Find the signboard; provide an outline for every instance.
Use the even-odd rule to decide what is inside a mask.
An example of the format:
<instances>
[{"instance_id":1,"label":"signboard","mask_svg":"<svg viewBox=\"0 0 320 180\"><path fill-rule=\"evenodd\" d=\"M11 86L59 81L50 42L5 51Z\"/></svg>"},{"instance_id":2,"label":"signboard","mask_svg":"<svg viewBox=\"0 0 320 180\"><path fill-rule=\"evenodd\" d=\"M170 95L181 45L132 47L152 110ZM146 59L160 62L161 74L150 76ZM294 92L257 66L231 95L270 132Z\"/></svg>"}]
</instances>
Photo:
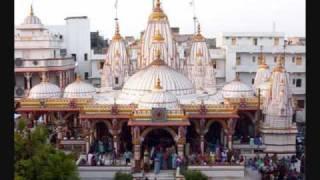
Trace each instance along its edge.
<instances>
[{"instance_id":1,"label":"signboard","mask_svg":"<svg viewBox=\"0 0 320 180\"><path fill-rule=\"evenodd\" d=\"M152 121L167 121L167 113L166 108L152 108Z\"/></svg>"}]
</instances>

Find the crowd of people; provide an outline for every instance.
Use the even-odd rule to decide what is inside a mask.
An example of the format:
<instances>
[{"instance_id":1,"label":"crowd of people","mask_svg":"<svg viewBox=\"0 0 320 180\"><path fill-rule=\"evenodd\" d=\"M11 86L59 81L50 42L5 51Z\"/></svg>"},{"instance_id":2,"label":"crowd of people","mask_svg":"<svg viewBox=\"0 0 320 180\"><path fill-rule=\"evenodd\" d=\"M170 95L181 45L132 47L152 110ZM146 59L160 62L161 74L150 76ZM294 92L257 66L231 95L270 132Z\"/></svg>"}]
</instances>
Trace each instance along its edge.
<instances>
[{"instance_id":1,"label":"crowd of people","mask_svg":"<svg viewBox=\"0 0 320 180\"><path fill-rule=\"evenodd\" d=\"M244 164L245 158L241 155L239 150L231 150L225 147L221 147L219 146L215 148L215 151L207 151L206 153L202 154L199 152L194 152L188 155L187 158L187 163L190 165L232 165L236 164L239 165Z\"/></svg>"},{"instance_id":2,"label":"crowd of people","mask_svg":"<svg viewBox=\"0 0 320 180\"><path fill-rule=\"evenodd\" d=\"M257 170L262 174L262 178L266 180L269 179L279 179L297 180L302 179L302 177L304 173L304 156L303 154L300 158L294 155L280 158L275 154L274 153L271 157L267 154L263 157L258 155L253 158L249 158L246 162L245 165L248 167L254 169L252 170Z\"/></svg>"}]
</instances>

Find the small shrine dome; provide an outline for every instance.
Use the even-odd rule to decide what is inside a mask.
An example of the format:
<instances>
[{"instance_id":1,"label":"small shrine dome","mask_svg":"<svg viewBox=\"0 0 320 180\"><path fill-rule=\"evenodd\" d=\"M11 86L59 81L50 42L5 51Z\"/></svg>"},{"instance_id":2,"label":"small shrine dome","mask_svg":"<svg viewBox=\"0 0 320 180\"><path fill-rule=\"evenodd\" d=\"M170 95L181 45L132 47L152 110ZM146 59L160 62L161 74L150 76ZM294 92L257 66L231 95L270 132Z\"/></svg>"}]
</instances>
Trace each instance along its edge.
<instances>
[{"instance_id":1,"label":"small shrine dome","mask_svg":"<svg viewBox=\"0 0 320 180\"><path fill-rule=\"evenodd\" d=\"M237 78L224 86L222 89L222 93L224 98L242 98L253 97L254 95L253 89L251 87L240 81L239 77L237 75Z\"/></svg>"},{"instance_id":2,"label":"small shrine dome","mask_svg":"<svg viewBox=\"0 0 320 180\"><path fill-rule=\"evenodd\" d=\"M94 97L96 93L96 89L90 84L85 82L80 79L80 76L78 76L75 82L72 83L67 86L64 91L63 97L66 98L92 98Z\"/></svg>"},{"instance_id":3,"label":"small shrine dome","mask_svg":"<svg viewBox=\"0 0 320 180\"><path fill-rule=\"evenodd\" d=\"M178 109L179 107L179 105L177 97L171 93L162 88L160 84L160 80L158 77L156 85L154 87L151 92L147 93L141 97L139 101L138 102L138 108L141 109L161 108L172 109Z\"/></svg>"},{"instance_id":4,"label":"small shrine dome","mask_svg":"<svg viewBox=\"0 0 320 180\"><path fill-rule=\"evenodd\" d=\"M48 82L48 81L45 77L42 82L39 84L38 84L31 88L28 98L37 99L58 98L62 97L61 96L61 89L56 85Z\"/></svg>"}]
</instances>

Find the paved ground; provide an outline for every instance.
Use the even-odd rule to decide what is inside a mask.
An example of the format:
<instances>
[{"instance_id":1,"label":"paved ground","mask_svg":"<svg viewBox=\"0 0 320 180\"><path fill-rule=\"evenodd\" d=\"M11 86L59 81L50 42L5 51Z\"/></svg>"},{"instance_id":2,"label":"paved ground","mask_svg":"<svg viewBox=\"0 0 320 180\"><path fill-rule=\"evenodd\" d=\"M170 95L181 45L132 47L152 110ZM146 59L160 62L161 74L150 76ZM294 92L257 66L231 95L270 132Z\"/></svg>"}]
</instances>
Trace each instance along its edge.
<instances>
[{"instance_id":1,"label":"paved ground","mask_svg":"<svg viewBox=\"0 0 320 180\"><path fill-rule=\"evenodd\" d=\"M261 176L258 171L254 171L250 169L246 168L245 171L245 177L241 178L211 178L213 180L260 180L261 178ZM81 177L81 179L82 180L111 180L114 178L103 178L97 177L97 172L92 172L92 176L91 176L87 174L87 176L85 177ZM80 172L80 177L81 175L81 173Z\"/></svg>"}]
</instances>

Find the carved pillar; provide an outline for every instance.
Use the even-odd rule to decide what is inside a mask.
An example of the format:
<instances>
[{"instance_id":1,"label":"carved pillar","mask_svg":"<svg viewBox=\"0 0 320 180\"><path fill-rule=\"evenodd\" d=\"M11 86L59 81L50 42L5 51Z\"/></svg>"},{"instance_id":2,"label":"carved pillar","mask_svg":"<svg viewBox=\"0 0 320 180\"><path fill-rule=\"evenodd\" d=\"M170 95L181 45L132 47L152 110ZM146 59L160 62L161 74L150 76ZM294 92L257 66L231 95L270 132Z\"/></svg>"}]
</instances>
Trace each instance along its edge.
<instances>
[{"instance_id":1,"label":"carved pillar","mask_svg":"<svg viewBox=\"0 0 320 180\"><path fill-rule=\"evenodd\" d=\"M180 126L178 129L177 143L178 151L178 155L183 158L184 158L184 146L186 142L186 127L184 127Z\"/></svg>"},{"instance_id":2,"label":"carved pillar","mask_svg":"<svg viewBox=\"0 0 320 180\"><path fill-rule=\"evenodd\" d=\"M231 149L232 149L232 134L229 133L227 137L228 143L228 148Z\"/></svg>"},{"instance_id":3,"label":"carved pillar","mask_svg":"<svg viewBox=\"0 0 320 180\"><path fill-rule=\"evenodd\" d=\"M62 71L60 71L59 74L59 86L62 90L63 88L63 84L62 75Z\"/></svg>"},{"instance_id":4,"label":"carved pillar","mask_svg":"<svg viewBox=\"0 0 320 180\"><path fill-rule=\"evenodd\" d=\"M120 134L120 130L121 130L119 126L119 121L118 123L117 119L113 119L112 122L112 131L111 133L113 137L114 148L117 155L119 152L119 143L120 137L119 139Z\"/></svg>"},{"instance_id":5,"label":"carved pillar","mask_svg":"<svg viewBox=\"0 0 320 180\"><path fill-rule=\"evenodd\" d=\"M27 80L27 90L26 94L28 94L31 88L30 82L31 76L32 78L32 73L28 72L23 74L25 75L24 76Z\"/></svg>"},{"instance_id":6,"label":"carved pillar","mask_svg":"<svg viewBox=\"0 0 320 180\"><path fill-rule=\"evenodd\" d=\"M205 120L203 117L200 121L200 131L199 129L200 135L200 146L201 154L203 155L205 150L204 143L204 137L205 131L204 133L205 127Z\"/></svg>"},{"instance_id":7,"label":"carved pillar","mask_svg":"<svg viewBox=\"0 0 320 180\"><path fill-rule=\"evenodd\" d=\"M132 140L134 155L134 164L133 166L135 172L140 171L141 149L141 145L140 128L138 127L134 127L132 128L133 136Z\"/></svg>"}]
</instances>

